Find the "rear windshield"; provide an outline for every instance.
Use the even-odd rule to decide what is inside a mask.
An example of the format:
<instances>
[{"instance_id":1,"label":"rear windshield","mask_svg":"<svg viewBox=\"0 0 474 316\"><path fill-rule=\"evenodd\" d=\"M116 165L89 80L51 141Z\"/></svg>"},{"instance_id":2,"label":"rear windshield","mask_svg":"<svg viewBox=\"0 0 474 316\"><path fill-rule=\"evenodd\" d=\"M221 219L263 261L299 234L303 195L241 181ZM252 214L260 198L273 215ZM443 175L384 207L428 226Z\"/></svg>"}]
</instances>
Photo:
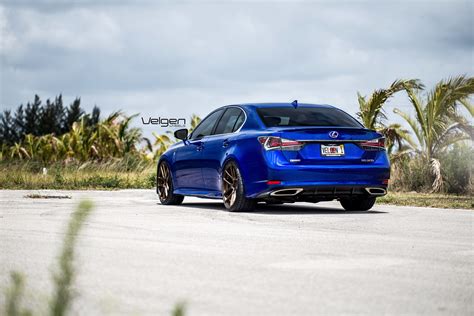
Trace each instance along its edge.
<instances>
[{"instance_id":1,"label":"rear windshield","mask_svg":"<svg viewBox=\"0 0 474 316\"><path fill-rule=\"evenodd\" d=\"M267 127L282 126L327 126L350 127L356 127L358 128L363 127L358 121L346 113L338 109L334 108L301 107L297 108L289 108L276 107L272 108L258 108L257 111L262 120Z\"/></svg>"}]
</instances>

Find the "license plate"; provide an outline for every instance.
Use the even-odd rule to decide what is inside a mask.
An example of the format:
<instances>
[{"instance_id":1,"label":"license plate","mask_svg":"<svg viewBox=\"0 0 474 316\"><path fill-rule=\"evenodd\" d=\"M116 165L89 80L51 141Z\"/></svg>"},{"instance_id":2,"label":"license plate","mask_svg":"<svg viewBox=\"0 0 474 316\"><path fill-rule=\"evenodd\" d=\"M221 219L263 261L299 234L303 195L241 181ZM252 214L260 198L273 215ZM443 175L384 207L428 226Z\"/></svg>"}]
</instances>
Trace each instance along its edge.
<instances>
[{"instance_id":1,"label":"license plate","mask_svg":"<svg viewBox=\"0 0 474 316\"><path fill-rule=\"evenodd\" d=\"M321 144L321 155L324 156L344 156L345 152L344 151L344 146L343 144L337 145L327 145Z\"/></svg>"}]
</instances>

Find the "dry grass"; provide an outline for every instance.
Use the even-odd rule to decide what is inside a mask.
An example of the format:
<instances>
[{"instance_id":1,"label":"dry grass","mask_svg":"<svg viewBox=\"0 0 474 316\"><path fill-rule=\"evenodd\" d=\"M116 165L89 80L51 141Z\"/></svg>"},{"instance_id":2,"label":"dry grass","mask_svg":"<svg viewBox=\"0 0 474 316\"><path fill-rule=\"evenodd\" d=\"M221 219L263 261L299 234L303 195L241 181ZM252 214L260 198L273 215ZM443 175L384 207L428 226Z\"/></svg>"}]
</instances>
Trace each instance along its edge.
<instances>
[{"instance_id":1,"label":"dry grass","mask_svg":"<svg viewBox=\"0 0 474 316\"><path fill-rule=\"evenodd\" d=\"M45 189L79 190L96 189L102 189L106 190L115 189L140 188L152 188L155 184L155 168L154 164L150 164L135 166L128 166L121 163L94 163L63 165L64 164L56 164L44 166L38 163L26 163L0 163L0 189L24 189L28 190ZM43 175L43 167L47 167L47 173Z\"/></svg>"},{"instance_id":2,"label":"dry grass","mask_svg":"<svg viewBox=\"0 0 474 316\"><path fill-rule=\"evenodd\" d=\"M33 190L44 189L77 190L99 189L103 190L126 189L150 189L155 187L156 167L154 163L142 164L132 164L122 161L115 162L76 164L55 164L47 166L48 171L45 176L42 171L43 165L36 163L0 163L0 189L20 189ZM388 195L378 199L378 203L410 206L474 209L474 198L470 195L438 194L433 194L410 192L399 192L389 191ZM64 198L68 197L43 196L32 194L25 197L32 198Z\"/></svg>"},{"instance_id":3,"label":"dry grass","mask_svg":"<svg viewBox=\"0 0 474 316\"><path fill-rule=\"evenodd\" d=\"M390 192L385 196L377 199L377 203L382 204L391 204L403 206L435 207L440 208L451 208L474 209L474 199L472 196L468 195L440 194L435 194L411 192Z\"/></svg>"}]
</instances>

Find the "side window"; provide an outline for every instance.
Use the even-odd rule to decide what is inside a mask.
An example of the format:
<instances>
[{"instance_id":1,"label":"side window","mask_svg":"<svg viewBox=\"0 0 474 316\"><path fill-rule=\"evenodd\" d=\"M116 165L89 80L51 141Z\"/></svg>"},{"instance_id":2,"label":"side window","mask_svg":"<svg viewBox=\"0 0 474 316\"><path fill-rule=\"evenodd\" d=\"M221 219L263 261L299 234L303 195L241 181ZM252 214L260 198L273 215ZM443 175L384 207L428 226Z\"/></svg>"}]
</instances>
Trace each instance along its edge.
<instances>
[{"instance_id":1,"label":"side window","mask_svg":"<svg viewBox=\"0 0 474 316\"><path fill-rule=\"evenodd\" d=\"M226 111L223 115L218 124L216 130L214 134L220 134L231 133L234 129L234 127L240 116L244 114L240 113L242 112L239 108L231 107L226 110Z\"/></svg>"},{"instance_id":2,"label":"side window","mask_svg":"<svg viewBox=\"0 0 474 316\"><path fill-rule=\"evenodd\" d=\"M245 114L242 112L241 112L233 128L233 132L237 131L242 125L244 122L245 118Z\"/></svg>"},{"instance_id":3,"label":"side window","mask_svg":"<svg viewBox=\"0 0 474 316\"><path fill-rule=\"evenodd\" d=\"M219 110L214 112L204 119L199 125L192 133L191 137L189 138L192 140L200 139L211 134L216 123L223 111L224 110Z\"/></svg>"}]
</instances>

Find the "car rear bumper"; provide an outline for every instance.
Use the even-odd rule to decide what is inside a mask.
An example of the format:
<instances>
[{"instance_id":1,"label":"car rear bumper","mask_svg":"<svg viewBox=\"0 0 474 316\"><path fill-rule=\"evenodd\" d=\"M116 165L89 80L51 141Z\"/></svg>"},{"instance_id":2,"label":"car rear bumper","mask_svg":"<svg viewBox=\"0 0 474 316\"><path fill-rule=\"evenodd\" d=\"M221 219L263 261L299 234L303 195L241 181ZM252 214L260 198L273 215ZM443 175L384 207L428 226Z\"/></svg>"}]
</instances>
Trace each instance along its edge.
<instances>
[{"instance_id":1,"label":"car rear bumper","mask_svg":"<svg viewBox=\"0 0 474 316\"><path fill-rule=\"evenodd\" d=\"M291 186L272 188L270 188L254 197L260 199L299 201L320 201L338 199L365 197L373 196L371 197L384 196L387 192L387 187L380 185L376 186L342 185L337 186L311 186L301 187Z\"/></svg>"},{"instance_id":2,"label":"car rear bumper","mask_svg":"<svg viewBox=\"0 0 474 316\"><path fill-rule=\"evenodd\" d=\"M265 173L266 177L246 184L246 196L250 198L260 198L265 196L269 196L273 192L284 189L301 189L298 195L312 195L340 197L342 196L362 194L367 195L378 195L369 193L367 188L378 188L383 189L385 195L390 174L390 170L388 166L374 166L360 165L350 166L346 165L330 166L326 165L324 166L297 166L274 168L268 168ZM267 181L279 181L279 183L269 185Z\"/></svg>"}]
</instances>

